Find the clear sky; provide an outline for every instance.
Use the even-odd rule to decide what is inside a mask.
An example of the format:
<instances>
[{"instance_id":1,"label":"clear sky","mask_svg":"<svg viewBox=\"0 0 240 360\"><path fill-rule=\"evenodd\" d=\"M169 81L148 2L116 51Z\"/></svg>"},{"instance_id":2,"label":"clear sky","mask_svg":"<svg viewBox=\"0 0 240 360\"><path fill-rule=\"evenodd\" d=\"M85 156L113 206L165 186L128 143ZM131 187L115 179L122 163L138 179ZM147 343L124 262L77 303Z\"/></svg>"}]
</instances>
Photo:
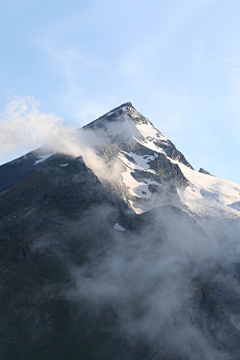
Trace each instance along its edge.
<instances>
[{"instance_id":1,"label":"clear sky","mask_svg":"<svg viewBox=\"0 0 240 360\"><path fill-rule=\"evenodd\" d=\"M147 117L166 137L171 139L197 171L201 166L217 176L240 183L240 168L239 164L240 140L240 0L112 0L0 0L0 109L3 114L6 107L14 98L23 99L28 96L40 103L36 106L42 114L51 113L62 118L72 126L78 128L124 102L131 101L137 110ZM13 150L7 157L0 156L0 164L31 150L27 147ZM6 121L2 115L0 121Z\"/></svg>"}]
</instances>

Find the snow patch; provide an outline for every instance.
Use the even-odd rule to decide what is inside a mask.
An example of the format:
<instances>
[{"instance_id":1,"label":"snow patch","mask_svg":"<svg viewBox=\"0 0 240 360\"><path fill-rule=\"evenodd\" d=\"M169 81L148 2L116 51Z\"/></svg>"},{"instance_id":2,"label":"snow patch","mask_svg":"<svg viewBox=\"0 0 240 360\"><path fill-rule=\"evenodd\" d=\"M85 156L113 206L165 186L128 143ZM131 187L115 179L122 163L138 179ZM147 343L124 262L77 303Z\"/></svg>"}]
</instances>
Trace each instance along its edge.
<instances>
[{"instance_id":1,"label":"snow patch","mask_svg":"<svg viewBox=\"0 0 240 360\"><path fill-rule=\"evenodd\" d=\"M153 161L154 159L158 157L158 154L154 153L154 155L145 155L141 156L136 154L132 152L128 152L130 153L125 153L131 158L133 158L134 162L140 167L145 169L149 169L150 167L148 163L149 161Z\"/></svg>"},{"instance_id":2,"label":"snow patch","mask_svg":"<svg viewBox=\"0 0 240 360\"><path fill-rule=\"evenodd\" d=\"M35 165L44 161L56 153L49 153L51 154L47 154L36 157L40 160L34 161L36 162L32 165Z\"/></svg>"},{"instance_id":3,"label":"snow patch","mask_svg":"<svg viewBox=\"0 0 240 360\"><path fill-rule=\"evenodd\" d=\"M105 115L107 117L115 113L113 112L115 111L111 111Z\"/></svg>"},{"instance_id":4,"label":"snow patch","mask_svg":"<svg viewBox=\"0 0 240 360\"><path fill-rule=\"evenodd\" d=\"M140 208L141 207L136 206L137 204L130 200L129 199L129 203L131 208L136 214L140 214L144 212L145 211Z\"/></svg>"},{"instance_id":5,"label":"snow patch","mask_svg":"<svg viewBox=\"0 0 240 360\"><path fill-rule=\"evenodd\" d=\"M126 231L126 229L122 227L119 223L115 223L114 228L116 230L122 232Z\"/></svg>"},{"instance_id":6,"label":"snow patch","mask_svg":"<svg viewBox=\"0 0 240 360\"><path fill-rule=\"evenodd\" d=\"M141 139L137 139L133 136L132 136L134 139L135 140L140 144L145 147L156 152L160 153L164 153L166 155L165 151L163 149L156 145L155 144L153 141L151 141L144 139L146 140Z\"/></svg>"},{"instance_id":7,"label":"snow patch","mask_svg":"<svg viewBox=\"0 0 240 360\"><path fill-rule=\"evenodd\" d=\"M129 189L128 191L130 195L135 196L142 197L142 196L136 193L136 189L137 189L139 185L141 185L140 183L135 180L131 174L131 168L127 167L126 168L124 172L123 170L122 177L122 181L125 186Z\"/></svg>"},{"instance_id":8,"label":"snow patch","mask_svg":"<svg viewBox=\"0 0 240 360\"><path fill-rule=\"evenodd\" d=\"M142 199L150 200L151 199L153 195L151 191L149 190L149 186L150 184L162 186L159 183L150 179L145 178L140 181L135 180L135 179L132 175L132 171L128 166L122 174L122 181L124 185L128 188L128 194L135 197L135 198ZM130 205L136 213L135 206L129 202ZM143 212L144 210L139 208L137 213ZM148 208L146 211L149 210ZM139 204L138 207L140 206L141 207Z\"/></svg>"},{"instance_id":9,"label":"snow patch","mask_svg":"<svg viewBox=\"0 0 240 360\"><path fill-rule=\"evenodd\" d=\"M144 156L139 156L135 154L131 153L127 153L123 151L122 152L118 154L118 158L129 168L132 170L137 170L149 172L155 174L156 174L156 171L149 168L151 167L147 164L147 160L142 157ZM126 154L131 157L133 158L133 160L137 162L137 164L133 162L132 162L125 157L124 154ZM128 154L133 154L134 156L134 157L131 155ZM141 165L138 165L139 164Z\"/></svg>"},{"instance_id":10,"label":"snow patch","mask_svg":"<svg viewBox=\"0 0 240 360\"><path fill-rule=\"evenodd\" d=\"M61 164L58 166L63 167L67 167L68 165L68 163L64 163L66 164Z\"/></svg>"}]
</instances>

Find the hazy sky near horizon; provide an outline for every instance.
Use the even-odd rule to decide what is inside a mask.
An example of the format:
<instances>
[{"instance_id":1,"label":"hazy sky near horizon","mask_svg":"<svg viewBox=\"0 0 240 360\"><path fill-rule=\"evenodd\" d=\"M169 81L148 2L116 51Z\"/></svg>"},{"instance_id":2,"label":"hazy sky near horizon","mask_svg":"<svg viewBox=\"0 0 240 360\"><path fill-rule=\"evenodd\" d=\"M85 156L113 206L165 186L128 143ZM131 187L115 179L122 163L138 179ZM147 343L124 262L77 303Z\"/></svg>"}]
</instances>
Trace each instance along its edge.
<instances>
[{"instance_id":1,"label":"hazy sky near horizon","mask_svg":"<svg viewBox=\"0 0 240 360\"><path fill-rule=\"evenodd\" d=\"M124 102L131 101L136 109L148 118L165 136L171 139L197 171L201 166L217 176L240 183L240 169L238 162L240 145L240 0L127 0L79 0L0 0L0 100L1 122L8 121L5 115L7 106L14 99L22 100L29 96L40 114L51 114L60 117L72 127L78 128ZM31 149L17 148L0 159L0 164L22 155Z\"/></svg>"}]
</instances>

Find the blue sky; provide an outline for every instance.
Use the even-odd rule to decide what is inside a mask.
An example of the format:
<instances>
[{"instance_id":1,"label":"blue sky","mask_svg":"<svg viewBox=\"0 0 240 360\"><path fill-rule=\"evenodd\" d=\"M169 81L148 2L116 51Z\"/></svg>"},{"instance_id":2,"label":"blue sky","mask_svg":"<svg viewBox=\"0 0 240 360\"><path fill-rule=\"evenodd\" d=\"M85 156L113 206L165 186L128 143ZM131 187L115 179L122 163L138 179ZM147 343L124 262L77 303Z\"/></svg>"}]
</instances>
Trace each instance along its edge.
<instances>
[{"instance_id":1,"label":"blue sky","mask_svg":"<svg viewBox=\"0 0 240 360\"><path fill-rule=\"evenodd\" d=\"M219 0L130 0L126 1L92 0L0 0L0 108L2 115L12 99L23 99L30 97L40 113L62 117L70 126L78 128L124 102L129 101L181 150L195 169L204 168L217 176L240 183L239 153L240 147L240 0L223 1ZM31 147L17 147L6 154L0 156L0 164L29 151ZM7 121L1 114L0 122Z\"/></svg>"}]
</instances>

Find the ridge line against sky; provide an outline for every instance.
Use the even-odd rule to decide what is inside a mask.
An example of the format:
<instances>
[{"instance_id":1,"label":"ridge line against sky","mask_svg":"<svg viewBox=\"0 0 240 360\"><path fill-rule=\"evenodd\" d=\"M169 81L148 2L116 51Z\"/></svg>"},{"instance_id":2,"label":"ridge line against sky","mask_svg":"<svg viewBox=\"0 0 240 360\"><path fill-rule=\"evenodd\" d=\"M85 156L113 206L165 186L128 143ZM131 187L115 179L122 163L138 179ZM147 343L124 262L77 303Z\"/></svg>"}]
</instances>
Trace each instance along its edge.
<instances>
[{"instance_id":1,"label":"ridge line against sky","mask_svg":"<svg viewBox=\"0 0 240 360\"><path fill-rule=\"evenodd\" d=\"M239 22L240 2L235 0L229 2L217 0L199 1L193 0L147 1L139 0L111 2L107 0L100 1L50 0L2 0L0 4L0 30L2 35L0 41L0 107L1 111L0 126L10 119L6 117L6 108L16 97L24 102L26 98L37 99L35 105L41 115L61 117L70 127L79 128L128 100L132 102L134 107L151 121L165 136L171 140L186 157L197 171L201 166L217 176L240 183L240 170L237 165L238 155L240 151L239 133L240 127L240 108L239 104L240 88L240 26ZM31 149L22 147L0 158L0 164L22 155ZM32 109L28 102L29 109L25 109L26 115Z\"/></svg>"}]
</instances>

